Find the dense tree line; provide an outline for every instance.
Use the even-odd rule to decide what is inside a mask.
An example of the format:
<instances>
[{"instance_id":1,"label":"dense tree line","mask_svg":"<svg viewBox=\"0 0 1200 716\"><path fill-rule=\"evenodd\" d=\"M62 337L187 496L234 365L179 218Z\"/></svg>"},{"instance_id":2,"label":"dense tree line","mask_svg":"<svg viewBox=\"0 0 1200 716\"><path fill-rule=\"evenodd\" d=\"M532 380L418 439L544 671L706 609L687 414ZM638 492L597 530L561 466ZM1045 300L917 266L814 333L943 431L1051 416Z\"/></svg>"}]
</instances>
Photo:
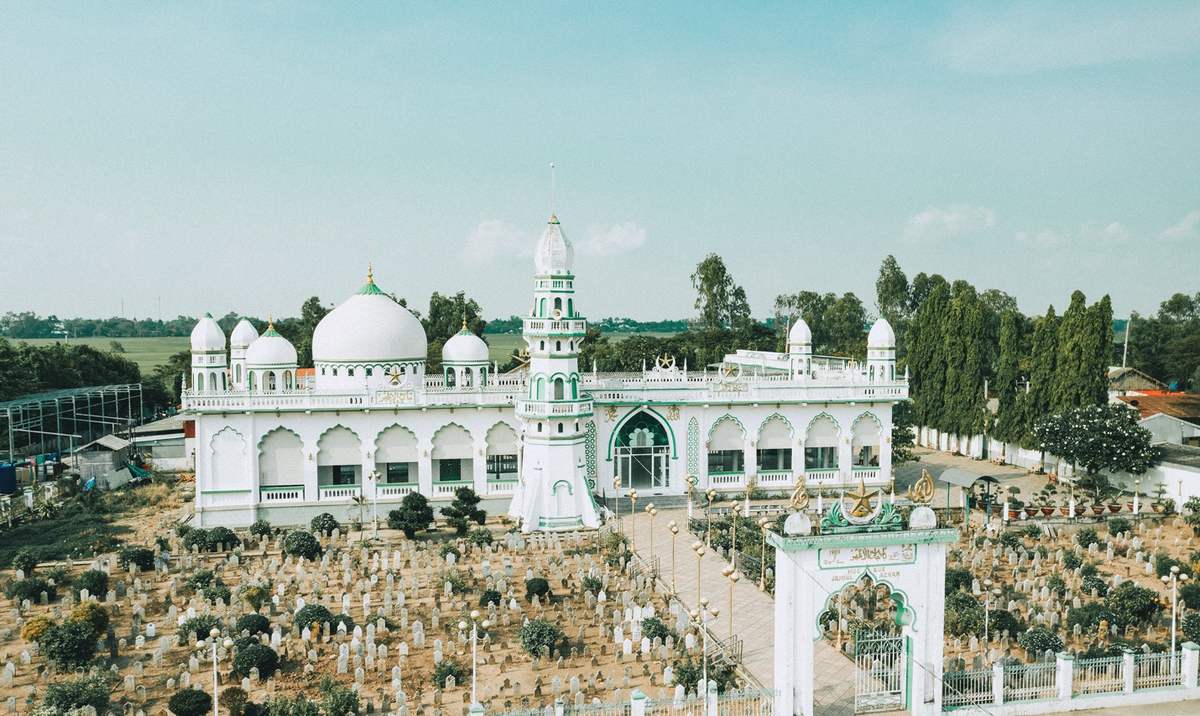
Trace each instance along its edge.
<instances>
[{"instance_id":1,"label":"dense tree line","mask_svg":"<svg viewBox=\"0 0 1200 716\"><path fill-rule=\"evenodd\" d=\"M33 346L0 338L0 401L38 392L95 385L134 383L143 382L143 377L137 365L119 353L100 350L86 345L69 345L58 343L42 346ZM144 402L148 409L167 405L170 401L169 395L157 385L146 385L144 389Z\"/></svg>"},{"instance_id":2,"label":"dense tree line","mask_svg":"<svg viewBox=\"0 0 1200 716\"><path fill-rule=\"evenodd\" d=\"M30 312L10 312L0 315L0 336L21 339L30 339L67 337L160 337L189 335L197 319L183 315L169 320L117 318L79 318L59 319L56 315L40 316Z\"/></svg>"},{"instance_id":3,"label":"dense tree line","mask_svg":"<svg viewBox=\"0 0 1200 716\"><path fill-rule=\"evenodd\" d=\"M1126 327L1129 332L1129 345L1127 363L1177 389L1200 390L1200 292L1193 295L1177 293L1161 303L1157 314L1147 317L1134 315ZM1114 344L1113 365L1121 365L1123 343Z\"/></svg>"}]
</instances>

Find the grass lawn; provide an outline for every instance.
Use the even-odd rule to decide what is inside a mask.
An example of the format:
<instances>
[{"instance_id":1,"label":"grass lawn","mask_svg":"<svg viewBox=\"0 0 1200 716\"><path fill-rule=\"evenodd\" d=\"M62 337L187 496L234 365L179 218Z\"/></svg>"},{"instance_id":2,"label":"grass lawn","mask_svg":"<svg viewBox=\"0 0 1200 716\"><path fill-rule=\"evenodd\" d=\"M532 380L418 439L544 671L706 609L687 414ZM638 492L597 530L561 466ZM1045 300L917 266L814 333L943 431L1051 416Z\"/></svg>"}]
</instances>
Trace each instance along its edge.
<instances>
[{"instance_id":1,"label":"grass lawn","mask_svg":"<svg viewBox=\"0 0 1200 716\"><path fill-rule=\"evenodd\" d=\"M189 348L189 337L141 337L119 338L100 337L72 338L64 342L69 345L87 345L100 350L109 351L114 341L119 343L125 348L125 356L136 363L144 376L150 374L157 366L165 364L171 355ZM19 339L15 342L37 345L47 345L64 341L56 339Z\"/></svg>"}]
</instances>

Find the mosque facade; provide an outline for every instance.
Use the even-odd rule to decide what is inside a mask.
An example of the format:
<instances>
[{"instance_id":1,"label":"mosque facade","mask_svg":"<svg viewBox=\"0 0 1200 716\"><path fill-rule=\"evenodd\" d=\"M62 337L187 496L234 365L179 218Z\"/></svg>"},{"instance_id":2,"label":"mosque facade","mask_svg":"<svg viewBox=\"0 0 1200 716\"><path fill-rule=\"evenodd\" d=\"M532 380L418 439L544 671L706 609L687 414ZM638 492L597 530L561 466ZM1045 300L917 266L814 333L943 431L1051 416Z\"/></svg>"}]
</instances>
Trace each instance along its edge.
<instances>
[{"instance_id":1,"label":"mosque facade","mask_svg":"<svg viewBox=\"0 0 1200 716\"><path fill-rule=\"evenodd\" d=\"M459 487L472 487L490 513L505 512L527 532L593 528L604 519L603 499L637 494L643 500L705 492L790 491L801 481L811 490L891 483L891 406L907 397L907 377L895 373L895 334L883 318L870 329L866 361L812 355L812 333L802 319L790 327L786 353L736 350L718 365L695 369L660 355L639 373L604 373L580 369L578 358L587 324L575 294L574 251L557 218L552 216L535 250L532 299L522 323L529 360L520 370L499 373L483 340L465 328L443 344L441 375L426 374L427 340L420 321L375 284L374 277L322 319L312 335L312 367L298 365L295 347L270 326L261 334L244 318L227 337L210 315L200 320L191 334L192 366L184 381L183 406L195 424L196 515L199 525L245 526L260 518L277 525L300 524L325 511L344 521L382 519L409 493L420 492L437 507L447 505Z\"/></svg>"}]
</instances>

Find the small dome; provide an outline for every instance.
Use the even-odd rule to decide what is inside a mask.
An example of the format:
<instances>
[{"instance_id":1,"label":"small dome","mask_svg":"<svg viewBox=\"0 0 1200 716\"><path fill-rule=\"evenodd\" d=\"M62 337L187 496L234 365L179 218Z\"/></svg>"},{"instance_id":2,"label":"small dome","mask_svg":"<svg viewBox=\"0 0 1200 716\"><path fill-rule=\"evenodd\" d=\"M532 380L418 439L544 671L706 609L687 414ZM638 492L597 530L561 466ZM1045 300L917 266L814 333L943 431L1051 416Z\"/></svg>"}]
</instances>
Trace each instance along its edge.
<instances>
[{"instance_id":1,"label":"small dome","mask_svg":"<svg viewBox=\"0 0 1200 716\"><path fill-rule=\"evenodd\" d=\"M243 317L236 325L230 335L230 347L234 349L244 349L250 346L259 336L252 323Z\"/></svg>"},{"instance_id":2,"label":"small dome","mask_svg":"<svg viewBox=\"0 0 1200 716\"><path fill-rule=\"evenodd\" d=\"M293 366L297 365L297 351L290 342L269 325L266 331L250 345L246 352L246 362L248 367Z\"/></svg>"},{"instance_id":3,"label":"small dome","mask_svg":"<svg viewBox=\"0 0 1200 716\"><path fill-rule=\"evenodd\" d=\"M487 362L490 356L488 345L479 337L467 329L464 324L464 328L450 338L443 346L442 359L444 363L468 363Z\"/></svg>"},{"instance_id":4,"label":"small dome","mask_svg":"<svg viewBox=\"0 0 1200 716\"><path fill-rule=\"evenodd\" d=\"M563 232L556 216L552 215L542 236L536 248L534 256L537 275L557 275L570 274L573 266L574 252L572 245Z\"/></svg>"},{"instance_id":5,"label":"small dome","mask_svg":"<svg viewBox=\"0 0 1200 716\"><path fill-rule=\"evenodd\" d=\"M798 318L789 331L788 338L788 345L800 345L807 346L812 344L812 332L808 325L802 318Z\"/></svg>"},{"instance_id":6,"label":"small dome","mask_svg":"<svg viewBox=\"0 0 1200 716\"><path fill-rule=\"evenodd\" d=\"M895 334L887 319L880 318L873 324L868 337L868 348L894 348L896 343Z\"/></svg>"},{"instance_id":7,"label":"small dome","mask_svg":"<svg viewBox=\"0 0 1200 716\"><path fill-rule=\"evenodd\" d=\"M211 315L206 313L204 317L200 319L192 330L190 339L191 351L195 353L224 351L226 346L225 334Z\"/></svg>"},{"instance_id":8,"label":"small dome","mask_svg":"<svg viewBox=\"0 0 1200 716\"><path fill-rule=\"evenodd\" d=\"M367 284L359 291L327 314L318 324L312 337L312 352L314 363L378 363L425 360L427 352L427 339L421 322L410 312L377 287L369 272Z\"/></svg>"}]
</instances>

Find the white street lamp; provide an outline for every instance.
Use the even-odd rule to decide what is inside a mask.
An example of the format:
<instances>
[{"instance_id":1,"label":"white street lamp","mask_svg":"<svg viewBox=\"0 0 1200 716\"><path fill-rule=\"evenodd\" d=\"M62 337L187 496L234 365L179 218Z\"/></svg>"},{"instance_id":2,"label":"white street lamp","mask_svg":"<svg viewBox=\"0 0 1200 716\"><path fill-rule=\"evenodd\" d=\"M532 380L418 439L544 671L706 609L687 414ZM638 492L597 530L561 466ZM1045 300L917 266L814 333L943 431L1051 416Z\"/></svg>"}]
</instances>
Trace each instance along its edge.
<instances>
[{"instance_id":1,"label":"white street lamp","mask_svg":"<svg viewBox=\"0 0 1200 716\"><path fill-rule=\"evenodd\" d=\"M477 650L478 628L481 627L485 630L491 625L488 620L479 621L480 613L477 609L470 611L471 625L472 667L471 696L471 703L472 711L480 705L477 698ZM460 630L465 630L467 626L466 621L460 621L458 625Z\"/></svg>"},{"instance_id":2,"label":"white street lamp","mask_svg":"<svg viewBox=\"0 0 1200 716\"><path fill-rule=\"evenodd\" d=\"M217 650L220 633L219 629L215 627L210 630L209 635L212 641L211 652L213 683L213 712L214 716L219 716L218 706L219 700L218 692L219 688L218 665L218 657ZM225 649L229 649L233 645L233 641L227 637L220 643ZM202 651L205 645L203 641L197 641L196 646L198 650Z\"/></svg>"},{"instance_id":3,"label":"white street lamp","mask_svg":"<svg viewBox=\"0 0 1200 716\"><path fill-rule=\"evenodd\" d=\"M1187 573L1180 573L1179 566L1171 566L1169 575L1164 575L1161 579L1164 584L1171 587L1172 610L1171 627L1171 649L1170 654L1171 674L1176 673L1176 633L1178 598L1178 586L1179 582L1185 582L1188 578Z\"/></svg>"},{"instance_id":4,"label":"white street lamp","mask_svg":"<svg viewBox=\"0 0 1200 716\"><path fill-rule=\"evenodd\" d=\"M702 677L705 693L702 698L707 699L708 683L707 675L708 635L707 624L710 616L714 619L719 616L719 609L710 607L706 597L699 600L700 608L691 610L690 614L693 624L701 632L702 640Z\"/></svg>"}]
</instances>

